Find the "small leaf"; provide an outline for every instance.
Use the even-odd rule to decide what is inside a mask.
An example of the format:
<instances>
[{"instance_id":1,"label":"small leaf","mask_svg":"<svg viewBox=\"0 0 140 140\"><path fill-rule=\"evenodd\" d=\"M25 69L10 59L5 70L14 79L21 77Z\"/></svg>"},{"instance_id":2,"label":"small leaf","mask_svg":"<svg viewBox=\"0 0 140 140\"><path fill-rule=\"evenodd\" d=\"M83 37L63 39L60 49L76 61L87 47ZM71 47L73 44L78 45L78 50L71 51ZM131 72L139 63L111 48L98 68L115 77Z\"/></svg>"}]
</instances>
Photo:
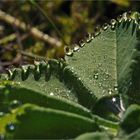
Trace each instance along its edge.
<instances>
[{"instance_id":1,"label":"small leaf","mask_svg":"<svg viewBox=\"0 0 140 140\"><path fill-rule=\"evenodd\" d=\"M94 133L85 133L77 137L75 140L111 140L107 134L106 133L96 132Z\"/></svg>"},{"instance_id":2,"label":"small leaf","mask_svg":"<svg viewBox=\"0 0 140 140\"><path fill-rule=\"evenodd\" d=\"M131 105L126 111L122 119L121 126L121 127L123 130L124 131L127 133L131 133L137 129L140 128L140 106L138 105Z\"/></svg>"}]
</instances>

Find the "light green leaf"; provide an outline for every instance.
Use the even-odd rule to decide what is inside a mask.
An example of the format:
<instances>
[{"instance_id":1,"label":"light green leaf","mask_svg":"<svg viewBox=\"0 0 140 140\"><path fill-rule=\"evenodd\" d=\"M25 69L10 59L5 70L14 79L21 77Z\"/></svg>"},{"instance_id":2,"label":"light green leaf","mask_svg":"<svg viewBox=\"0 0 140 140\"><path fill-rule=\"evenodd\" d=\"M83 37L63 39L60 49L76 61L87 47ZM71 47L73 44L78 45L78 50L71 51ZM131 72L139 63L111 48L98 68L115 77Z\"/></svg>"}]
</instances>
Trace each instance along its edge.
<instances>
[{"instance_id":1,"label":"light green leaf","mask_svg":"<svg viewBox=\"0 0 140 140\"><path fill-rule=\"evenodd\" d=\"M93 133L85 133L77 137L75 140L110 140L109 136L105 133L97 132Z\"/></svg>"},{"instance_id":2,"label":"light green leaf","mask_svg":"<svg viewBox=\"0 0 140 140\"><path fill-rule=\"evenodd\" d=\"M53 138L57 139L64 138L72 138L77 136L78 135L88 131L89 132L100 130L95 122L95 121L86 117L64 111L57 110L48 108L39 107L35 105L27 104L25 104L11 114L8 114L0 119L0 125L1 123L0 132L1 134L6 135L6 138L18 139L41 138L47 138L51 139ZM12 130L11 129L9 125L9 124L13 125Z\"/></svg>"},{"instance_id":3,"label":"light green leaf","mask_svg":"<svg viewBox=\"0 0 140 140\"><path fill-rule=\"evenodd\" d=\"M93 38L91 35L91 41L88 43L84 42L82 45L85 43L84 47L79 49L78 51L74 53L72 57L67 57L66 65L65 69L65 76L67 76L65 81L69 83L74 83L76 84L71 86L77 91L80 103L89 107L96 102L95 101L100 99L106 96L112 96L118 94L126 95L127 94L132 82L132 76L137 62L136 58L140 55L138 48L140 44L138 29L138 25L134 19L130 19L122 18L122 22L118 22L113 19L110 26L105 31L101 31L101 34L92 39ZM98 31L95 35L100 33ZM86 100L84 100L86 96Z\"/></svg>"}]
</instances>

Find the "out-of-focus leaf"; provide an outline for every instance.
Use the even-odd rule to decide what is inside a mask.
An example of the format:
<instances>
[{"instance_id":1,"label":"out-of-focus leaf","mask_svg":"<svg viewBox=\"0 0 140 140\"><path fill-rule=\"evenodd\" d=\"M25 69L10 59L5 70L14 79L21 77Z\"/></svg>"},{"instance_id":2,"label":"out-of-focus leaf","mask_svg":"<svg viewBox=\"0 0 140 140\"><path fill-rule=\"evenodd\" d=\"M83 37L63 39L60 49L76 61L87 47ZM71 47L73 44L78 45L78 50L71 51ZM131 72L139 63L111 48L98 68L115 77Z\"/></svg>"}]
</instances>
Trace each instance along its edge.
<instances>
[{"instance_id":1,"label":"out-of-focus leaf","mask_svg":"<svg viewBox=\"0 0 140 140\"><path fill-rule=\"evenodd\" d=\"M94 133L85 133L77 137L75 140L111 140L107 134L106 133L96 132Z\"/></svg>"},{"instance_id":2,"label":"out-of-focus leaf","mask_svg":"<svg viewBox=\"0 0 140 140\"><path fill-rule=\"evenodd\" d=\"M131 105L126 111L122 119L121 124L121 128L122 128L124 132L128 133L128 134L133 132L137 129L140 128L140 106L138 105Z\"/></svg>"},{"instance_id":3,"label":"out-of-focus leaf","mask_svg":"<svg viewBox=\"0 0 140 140\"><path fill-rule=\"evenodd\" d=\"M129 7L130 5L130 0L112 0L110 1L120 6Z\"/></svg>"}]
</instances>

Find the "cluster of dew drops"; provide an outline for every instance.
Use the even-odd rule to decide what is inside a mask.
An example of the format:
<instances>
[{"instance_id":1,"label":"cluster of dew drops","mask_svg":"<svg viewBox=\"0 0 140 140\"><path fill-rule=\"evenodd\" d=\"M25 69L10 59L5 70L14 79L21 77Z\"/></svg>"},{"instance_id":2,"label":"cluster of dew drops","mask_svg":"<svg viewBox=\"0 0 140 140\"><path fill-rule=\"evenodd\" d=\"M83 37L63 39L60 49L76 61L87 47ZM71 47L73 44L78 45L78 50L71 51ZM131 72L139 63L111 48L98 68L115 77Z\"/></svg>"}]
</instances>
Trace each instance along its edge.
<instances>
[{"instance_id":1,"label":"cluster of dew drops","mask_svg":"<svg viewBox=\"0 0 140 140\"><path fill-rule=\"evenodd\" d=\"M2 117L5 115L7 114L5 113L13 113L13 110L22 105L21 101L17 100L14 100L10 102L8 108L6 110L2 111L0 111L0 120L1 118ZM16 126L13 122L9 122L5 127L6 131L10 132L14 132L15 128L16 130ZM0 134L0 140L2 140L6 139L4 134Z\"/></svg>"},{"instance_id":2,"label":"cluster of dew drops","mask_svg":"<svg viewBox=\"0 0 140 140\"><path fill-rule=\"evenodd\" d=\"M122 20L126 20L124 21L128 20L131 21L132 19L130 15L133 13L130 11L127 12L123 14L118 16L117 19L118 20L112 19L111 19L109 23L105 23L101 26L97 25L95 28L93 33L88 33L86 34L84 39L80 40L78 44L73 44L72 49L66 46L66 55L69 56L73 56L74 51L75 52L79 52L80 48L84 47L86 43L89 43L90 42L102 32L100 31L104 31L107 30L110 26L113 31L115 28L115 26L117 22L121 22Z\"/></svg>"}]
</instances>

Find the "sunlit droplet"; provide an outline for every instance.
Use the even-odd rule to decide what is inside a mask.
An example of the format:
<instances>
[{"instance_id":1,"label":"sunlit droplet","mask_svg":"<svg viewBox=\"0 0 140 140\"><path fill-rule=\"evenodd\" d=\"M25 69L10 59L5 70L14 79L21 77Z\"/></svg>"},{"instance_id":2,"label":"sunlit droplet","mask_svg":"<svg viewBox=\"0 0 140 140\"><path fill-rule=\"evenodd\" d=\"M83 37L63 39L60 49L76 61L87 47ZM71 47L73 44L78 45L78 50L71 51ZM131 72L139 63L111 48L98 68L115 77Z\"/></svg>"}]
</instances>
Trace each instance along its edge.
<instances>
[{"instance_id":1,"label":"sunlit droplet","mask_svg":"<svg viewBox=\"0 0 140 140\"><path fill-rule=\"evenodd\" d=\"M15 130L15 125L13 123L9 123L9 125L8 123L6 127L7 129L7 130L12 132L13 131Z\"/></svg>"},{"instance_id":2,"label":"sunlit droplet","mask_svg":"<svg viewBox=\"0 0 140 140\"><path fill-rule=\"evenodd\" d=\"M79 51L80 48L79 45L75 44L73 50L74 52Z\"/></svg>"},{"instance_id":3,"label":"sunlit droplet","mask_svg":"<svg viewBox=\"0 0 140 140\"><path fill-rule=\"evenodd\" d=\"M95 74L94 75L94 79L96 79L97 81L99 74L97 73Z\"/></svg>"},{"instance_id":4,"label":"sunlit droplet","mask_svg":"<svg viewBox=\"0 0 140 140\"><path fill-rule=\"evenodd\" d=\"M50 96L53 96L55 94L52 92L51 91Z\"/></svg>"},{"instance_id":5,"label":"sunlit droplet","mask_svg":"<svg viewBox=\"0 0 140 140\"><path fill-rule=\"evenodd\" d=\"M117 17L117 21L120 22L122 21L122 15L120 15Z\"/></svg>"},{"instance_id":6,"label":"sunlit droplet","mask_svg":"<svg viewBox=\"0 0 140 140\"><path fill-rule=\"evenodd\" d=\"M100 30L100 26L97 26L94 31L96 31L94 33L94 37L98 36L99 35L101 31Z\"/></svg>"},{"instance_id":7,"label":"sunlit droplet","mask_svg":"<svg viewBox=\"0 0 140 140\"><path fill-rule=\"evenodd\" d=\"M73 50L68 50L70 51L66 52L66 55L69 56L73 56Z\"/></svg>"},{"instance_id":8,"label":"sunlit droplet","mask_svg":"<svg viewBox=\"0 0 140 140\"><path fill-rule=\"evenodd\" d=\"M112 90L110 88L108 92L111 96L112 93Z\"/></svg>"},{"instance_id":9,"label":"sunlit droplet","mask_svg":"<svg viewBox=\"0 0 140 140\"><path fill-rule=\"evenodd\" d=\"M116 98L113 97L112 100L114 102L116 102Z\"/></svg>"},{"instance_id":10,"label":"sunlit droplet","mask_svg":"<svg viewBox=\"0 0 140 140\"><path fill-rule=\"evenodd\" d=\"M116 84L114 87L115 92L116 91L118 91L118 86Z\"/></svg>"},{"instance_id":11,"label":"sunlit droplet","mask_svg":"<svg viewBox=\"0 0 140 140\"><path fill-rule=\"evenodd\" d=\"M91 33L87 33L86 38L86 42L88 43L94 38L92 34Z\"/></svg>"},{"instance_id":12,"label":"sunlit droplet","mask_svg":"<svg viewBox=\"0 0 140 140\"><path fill-rule=\"evenodd\" d=\"M106 23L104 23L102 27L103 30L108 30L106 29L110 26Z\"/></svg>"},{"instance_id":13,"label":"sunlit droplet","mask_svg":"<svg viewBox=\"0 0 140 140\"><path fill-rule=\"evenodd\" d=\"M80 47L83 47L85 44L84 40L80 40L79 43Z\"/></svg>"},{"instance_id":14,"label":"sunlit droplet","mask_svg":"<svg viewBox=\"0 0 140 140\"><path fill-rule=\"evenodd\" d=\"M4 112L0 112L0 117L4 116L5 113Z\"/></svg>"},{"instance_id":15,"label":"sunlit droplet","mask_svg":"<svg viewBox=\"0 0 140 140\"><path fill-rule=\"evenodd\" d=\"M17 100L13 100L10 105L10 108L14 109L15 108L16 108L21 105L21 102Z\"/></svg>"},{"instance_id":16,"label":"sunlit droplet","mask_svg":"<svg viewBox=\"0 0 140 140\"><path fill-rule=\"evenodd\" d=\"M113 27L114 25L115 27L116 21L115 19L111 19L110 23Z\"/></svg>"}]
</instances>

